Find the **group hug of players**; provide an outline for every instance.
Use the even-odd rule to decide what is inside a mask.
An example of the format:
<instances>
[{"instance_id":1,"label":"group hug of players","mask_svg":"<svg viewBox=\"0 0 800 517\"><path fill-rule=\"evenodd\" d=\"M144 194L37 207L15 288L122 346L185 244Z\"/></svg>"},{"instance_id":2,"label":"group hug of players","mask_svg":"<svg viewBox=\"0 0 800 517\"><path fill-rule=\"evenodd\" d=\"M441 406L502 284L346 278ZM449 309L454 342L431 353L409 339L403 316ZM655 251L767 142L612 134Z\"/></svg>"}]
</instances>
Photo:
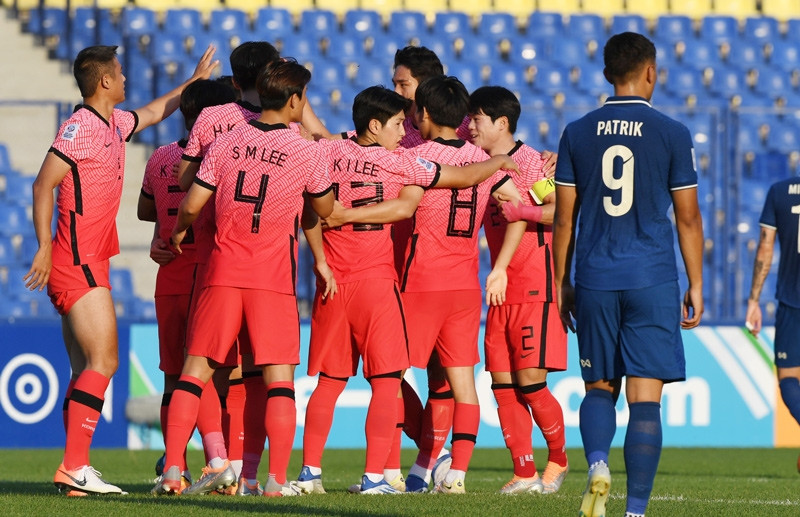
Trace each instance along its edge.
<instances>
[{"instance_id":1,"label":"group hug of players","mask_svg":"<svg viewBox=\"0 0 800 517\"><path fill-rule=\"evenodd\" d=\"M481 418L474 381L482 301L478 272L478 232L482 223L493 261L486 285L485 356L505 440L513 459L513 476L500 492L557 492L568 470L562 409L547 387L546 372L566 369L566 335L555 304L551 248L554 193L551 180L555 159L513 139L521 105L505 87L483 87L470 94L456 78L445 76L437 55L423 47L407 47L396 52L393 90L377 85L359 93L353 103L354 132L331 136L314 115L303 94L312 74L292 59L282 59L268 42L247 42L234 49L230 57L236 93L218 80L193 81L180 96L189 138L157 149L148 163L138 206L139 218L157 222L150 255L160 265L155 296L165 388L161 411L166 450L153 494L227 494L281 496L323 492L322 458L337 399L361 362L372 392L366 419L366 459L363 477L349 490L367 495L418 492L462 493ZM301 226L314 257L317 288L313 308L307 374L320 376L307 405L303 442L303 468L295 481L286 476L296 429L293 371L301 361L295 285L299 231ZM208 465L193 484L184 453L195 426L201 434ZM402 377L408 367L427 368L429 392L425 406ZM540 428L549 447L546 468L537 470L531 445L532 421ZM400 444L403 430L420 450L407 476L401 473ZM270 473L262 486L257 472L266 439Z\"/></svg>"}]
</instances>

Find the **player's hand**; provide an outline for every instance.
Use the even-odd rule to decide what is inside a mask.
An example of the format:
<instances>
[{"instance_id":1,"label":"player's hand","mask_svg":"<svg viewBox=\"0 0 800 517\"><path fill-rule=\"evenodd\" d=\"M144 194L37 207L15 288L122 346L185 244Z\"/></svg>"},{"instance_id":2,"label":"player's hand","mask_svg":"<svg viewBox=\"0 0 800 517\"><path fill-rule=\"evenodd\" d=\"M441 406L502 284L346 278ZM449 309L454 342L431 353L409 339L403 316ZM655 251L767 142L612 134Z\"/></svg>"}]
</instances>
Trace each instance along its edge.
<instances>
[{"instance_id":1,"label":"player's hand","mask_svg":"<svg viewBox=\"0 0 800 517\"><path fill-rule=\"evenodd\" d=\"M681 322L681 328L686 329L690 329L696 327L700 322L704 309L704 303L702 295L702 288L690 287L685 294L683 302L683 319Z\"/></svg>"},{"instance_id":2,"label":"player's hand","mask_svg":"<svg viewBox=\"0 0 800 517\"><path fill-rule=\"evenodd\" d=\"M573 322L575 313L575 300L574 287L569 283L565 283L557 291L558 299L557 300L560 317L565 330L570 329L574 334L575 330L575 326Z\"/></svg>"},{"instance_id":3,"label":"player's hand","mask_svg":"<svg viewBox=\"0 0 800 517\"><path fill-rule=\"evenodd\" d=\"M175 254L169 249L169 245L160 238L156 237L151 243L150 254L150 258L155 262L161 266L165 265L172 261L175 257Z\"/></svg>"},{"instance_id":4,"label":"player's hand","mask_svg":"<svg viewBox=\"0 0 800 517\"><path fill-rule=\"evenodd\" d=\"M305 139L311 141L315 141L313 133L306 128L306 127L301 124L298 124L298 131L299 135Z\"/></svg>"},{"instance_id":5,"label":"player's hand","mask_svg":"<svg viewBox=\"0 0 800 517\"><path fill-rule=\"evenodd\" d=\"M325 286L322 296L324 300L329 294L332 300L338 290L336 281L332 271L326 262L315 263L315 273L317 277Z\"/></svg>"},{"instance_id":6,"label":"player's hand","mask_svg":"<svg viewBox=\"0 0 800 517\"><path fill-rule=\"evenodd\" d=\"M489 306L500 306L506 301L507 274L505 269L493 269L487 277L486 284L486 304Z\"/></svg>"},{"instance_id":7,"label":"player's hand","mask_svg":"<svg viewBox=\"0 0 800 517\"><path fill-rule=\"evenodd\" d=\"M495 155L494 158L498 158L500 160L500 164L498 168L511 172L515 172L516 174L520 174L519 168L516 162L509 156L505 154Z\"/></svg>"},{"instance_id":8,"label":"player's hand","mask_svg":"<svg viewBox=\"0 0 800 517\"><path fill-rule=\"evenodd\" d=\"M509 223L518 221L522 219L522 210L523 204L515 200L505 202L500 205L501 210L504 217Z\"/></svg>"},{"instance_id":9,"label":"player's hand","mask_svg":"<svg viewBox=\"0 0 800 517\"><path fill-rule=\"evenodd\" d=\"M186 230L178 231L174 228L170 240L172 246L178 254L182 254L182 249L181 251L180 245L184 238L185 238Z\"/></svg>"},{"instance_id":10,"label":"player's hand","mask_svg":"<svg viewBox=\"0 0 800 517\"><path fill-rule=\"evenodd\" d=\"M216 51L216 47L212 44L209 45L200 59L190 80L209 79L213 70L219 65L219 60L212 60Z\"/></svg>"},{"instance_id":11,"label":"player's hand","mask_svg":"<svg viewBox=\"0 0 800 517\"><path fill-rule=\"evenodd\" d=\"M323 228L336 228L348 224L346 217L346 209L337 199L334 202L333 210L329 216L325 218L321 218Z\"/></svg>"},{"instance_id":12,"label":"player's hand","mask_svg":"<svg viewBox=\"0 0 800 517\"><path fill-rule=\"evenodd\" d=\"M762 311L758 302L748 298L747 311L746 309L745 325L748 330L753 336L757 336L761 329L762 325Z\"/></svg>"},{"instance_id":13,"label":"player's hand","mask_svg":"<svg viewBox=\"0 0 800 517\"><path fill-rule=\"evenodd\" d=\"M31 267L28 272L24 275L23 280L27 288L32 291L37 290L42 291L48 283L50 274L52 267L52 246L49 244L44 247L39 248L33 258Z\"/></svg>"},{"instance_id":14,"label":"player's hand","mask_svg":"<svg viewBox=\"0 0 800 517\"><path fill-rule=\"evenodd\" d=\"M542 167L542 172L546 178L553 178L555 174L556 164L558 156L557 153L553 153L553 151L545 150L541 152L541 157L545 160L545 164Z\"/></svg>"}]
</instances>

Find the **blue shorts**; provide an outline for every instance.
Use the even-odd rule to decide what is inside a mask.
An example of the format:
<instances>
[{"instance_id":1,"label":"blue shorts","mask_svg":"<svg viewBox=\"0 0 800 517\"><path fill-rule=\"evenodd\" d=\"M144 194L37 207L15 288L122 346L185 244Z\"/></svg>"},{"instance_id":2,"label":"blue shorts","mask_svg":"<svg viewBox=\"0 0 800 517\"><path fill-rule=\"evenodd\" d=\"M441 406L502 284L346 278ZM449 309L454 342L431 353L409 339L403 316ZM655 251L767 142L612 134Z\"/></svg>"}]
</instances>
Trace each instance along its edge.
<instances>
[{"instance_id":1,"label":"blue shorts","mask_svg":"<svg viewBox=\"0 0 800 517\"><path fill-rule=\"evenodd\" d=\"M675 281L635 290L611 291L589 290L576 285L576 328L582 377L585 382L616 379L626 376L659 379L665 382L685 380L685 358L680 330L681 312L679 284Z\"/></svg>"},{"instance_id":2,"label":"blue shorts","mask_svg":"<svg viewBox=\"0 0 800 517\"><path fill-rule=\"evenodd\" d=\"M782 303L779 303L776 315L774 349L775 347L775 365L779 368L790 368L800 366L800 308L788 306Z\"/></svg>"}]
</instances>

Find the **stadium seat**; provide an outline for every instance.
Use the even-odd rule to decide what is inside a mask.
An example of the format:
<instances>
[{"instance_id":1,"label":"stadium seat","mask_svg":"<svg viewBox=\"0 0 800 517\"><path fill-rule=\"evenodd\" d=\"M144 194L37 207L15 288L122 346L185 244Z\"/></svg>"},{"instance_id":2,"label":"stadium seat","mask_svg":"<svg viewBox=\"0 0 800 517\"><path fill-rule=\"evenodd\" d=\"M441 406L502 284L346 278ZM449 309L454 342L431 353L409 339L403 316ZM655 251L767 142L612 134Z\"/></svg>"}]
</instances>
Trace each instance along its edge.
<instances>
[{"instance_id":1,"label":"stadium seat","mask_svg":"<svg viewBox=\"0 0 800 517\"><path fill-rule=\"evenodd\" d=\"M235 35L248 32L250 28L247 13L237 9L227 8L225 9L218 9L211 11L208 29L210 33L230 35Z\"/></svg>"},{"instance_id":2,"label":"stadium seat","mask_svg":"<svg viewBox=\"0 0 800 517\"><path fill-rule=\"evenodd\" d=\"M384 62L393 63L394 57L397 50L405 46L405 42L400 38L393 35L392 34L380 34L372 35L365 40L365 44L369 55L375 62ZM431 44L425 44L435 52L436 51ZM437 53L440 59L444 59L441 54ZM452 51L447 55L452 55Z\"/></svg>"},{"instance_id":3,"label":"stadium seat","mask_svg":"<svg viewBox=\"0 0 800 517\"><path fill-rule=\"evenodd\" d=\"M763 17L750 17L745 20L743 35L748 39L759 42L766 43L781 38L777 20L775 18Z\"/></svg>"},{"instance_id":4,"label":"stadium seat","mask_svg":"<svg viewBox=\"0 0 800 517\"><path fill-rule=\"evenodd\" d=\"M759 207L763 206L763 201L766 195L765 185L768 185L778 180L787 178L791 176L789 168L789 155L781 152L762 152L755 154L752 169L752 177L757 180L762 180L762 183L748 188L748 198L747 202ZM761 198L761 203L757 203L757 198ZM764 192L760 193L759 188Z\"/></svg>"},{"instance_id":5,"label":"stadium seat","mask_svg":"<svg viewBox=\"0 0 800 517\"><path fill-rule=\"evenodd\" d=\"M383 21L387 22L393 13L404 11L403 0L371 0L369 4L368 8L377 12L381 15Z\"/></svg>"},{"instance_id":6,"label":"stadium seat","mask_svg":"<svg viewBox=\"0 0 800 517\"><path fill-rule=\"evenodd\" d=\"M679 14L688 16L694 19L701 19L712 12L712 0L670 0L670 12L673 14Z\"/></svg>"},{"instance_id":7,"label":"stadium seat","mask_svg":"<svg viewBox=\"0 0 800 517\"><path fill-rule=\"evenodd\" d=\"M159 63L182 61L184 57L188 55L185 42L185 37L182 33L164 32L158 32L152 35L149 47L150 58L154 64Z\"/></svg>"},{"instance_id":8,"label":"stadium seat","mask_svg":"<svg viewBox=\"0 0 800 517\"><path fill-rule=\"evenodd\" d=\"M538 10L545 12L554 12L566 15L571 15L581 11L581 4L580 0L538 0L537 2Z\"/></svg>"},{"instance_id":9,"label":"stadium seat","mask_svg":"<svg viewBox=\"0 0 800 517\"><path fill-rule=\"evenodd\" d=\"M778 124L771 127L770 132L770 136L767 142L767 147L772 150L782 153L788 154L800 151L800 138L797 134L797 128L792 125Z\"/></svg>"},{"instance_id":10,"label":"stadium seat","mask_svg":"<svg viewBox=\"0 0 800 517\"><path fill-rule=\"evenodd\" d=\"M531 14L536 8L536 2L533 0L494 0L494 7L496 11L510 14L514 16L519 20L525 22Z\"/></svg>"},{"instance_id":11,"label":"stadium seat","mask_svg":"<svg viewBox=\"0 0 800 517\"><path fill-rule=\"evenodd\" d=\"M526 32L528 36L536 38L551 38L563 36L565 31L563 18L561 14L557 12L552 12L534 11L528 18L527 28Z\"/></svg>"},{"instance_id":12,"label":"stadium seat","mask_svg":"<svg viewBox=\"0 0 800 517\"><path fill-rule=\"evenodd\" d=\"M467 38L472 32L472 28L470 19L468 15L462 12L441 12L436 14L432 29L435 34L440 37L446 36L454 39L458 37Z\"/></svg>"},{"instance_id":13,"label":"stadium seat","mask_svg":"<svg viewBox=\"0 0 800 517\"><path fill-rule=\"evenodd\" d=\"M501 57L497 43L490 39L474 38L457 39L456 46L459 59L481 64L492 64L501 61ZM461 44L459 51L459 42Z\"/></svg>"},{"instance_id":14,"label":"stadium seat","mask_svg":"<svg viewBox=\"0 0 800 517\"><path fill-rule=\"evenodd\" d=\"M127 7L122 10L119 22L119 26L123 37L145 35L150 35L157 31L156 13L152 10L138 7Z\"/></svg>"},{"instance_id":15,"label":"stadium seat","mask_svg":"<svg viewBox=\"0 0 800 517\"><path fill-rule=\"evenodd\" d=\"M195 33L205 29L200 11L192 8L171 8L166 11L164 19L163 30L168 33L186 35Z\"/></svg>"},{"instance_id":16,"label":"stadium seat","mask_svg":"<svg viewBox=\"0 0 800 517\"><path fill-rule=\"evenodd\" d=\"M343 32L351 34L358 34L363 37L367 35L383 31L383 23L380 15L377 11L363 9L349 10L345 13L343 25Z\"/></svg>"},{"instance_id":17,"label":"stadium seat","mask_svg":"<svg viewBox=\"0 0 800 517\"><path fill-rule=\"evenodd\" d=\"M756 8L756 2L753 0L727 0L723 1L717 0L713 2L713 13L720 15L727 15L742 19L757 16L760 14Z\"/></svg>"},{"instance_id":18,"label":"stadium seat","mask_svg":"<svg viewBox=\"0 0 800 517\"><path fill-rule=\"evenodd\" d=\"M746 40L739 39L730 42L730 45L727 60L728 64L739 68L743 70L757 69L765 65L765 59L762 44Z\"/></svg>"},{"instance_id":19,"label":"stadium seat","mask_svg":"<svg viewBox=\"0 0 800 517\"><path fill-rule=\"evenodd\" d=\"M156 62L153 67L155 95L159 96L163 95L181 85L189 74L185 69L180 57L175 60L169 61Z\"/></svg>"},{"instance_id":20,"label":"stadium seat","mask_svg":"<svg viewBox=\"0 0 800 517\"><path fill-rule=\"evenodd\" d=\"M800 20L800 3L796 0L761 0L761 11L763 15L775 18L780 21L795 20Z\"/></svg>"},{"instance_id":21,"label":"stadium seat","mask_svg":"<svg viewBox=\"0 0 800 517\"><path fill-rule=\"evenodd\" d=\"M321 50L318 40L314 36L300 35L296 34L283 40L280 52L281 56L286 57L293 57L299 62L304 63L312 60L320 54Z\"/></svg>"},{"instance_id":22,"label":"stadium seat","mask_svg":"<svg viewBox=\"0 0 800 517\"><path fill-rule=\"evenodd\" d=\"M10 159L8 148L6 145L0 142L0 174L5 174L13 171Z\"/></svg>"},{"instance_id":23,"label":"stadium seat","mask_svg":"<svg viewBox=\"0 0 800 517\"><path fill-rule=\"evenodd\" d=\"M333 33L324 39L325 56L328 60L337 61L341 63L351 63L360 64L363 60L367 59L367 55L365 47L364 37L358 34L344 33Z\"/></svg>"},{"instance_id":24,"label":"stadium seat","mask_svg":"<svg viewBox=\"0 0 800 517\"><path fill-rule=\"evenodd\" d=\"M533 80L533 85L534 89L540 92L552 95L558 93L562 93L570 89L569 75L568 71L560 66L551 64L539 63L537 67L535 76Z\"/></svg>"},{"instance_id":25,"label":"stadium seat","mask_svg":"<svg viewBox=\"0 0 800 517\"><path fill-rule=\"evenodd\" d=\"M491 13L494 9L493 4L493 0L460 0L457 2L451 2L450 7L453 10L457 10L466 14L474 18L479 18L485 13Z\"/></svg>"},{"instance_id":26,"label":"stadium seat","mask_svg":"<svg viewBox=\"0 0 800 517\"><path fill-rule=\"evenodd\" d=\"M800 46L796 42L784 40L778 40L772 42L769 62L772 67L790 72L800 69Z\"/></svg>"},{"instance_id":27,"label":"stadium seat","mask_svg":"<svg viewBox=\"0 0 800 517\"><path fill-rule=\"evenodd\" d=\"M445 63L446 67L445 73L450 76L456 76L464 85L469 93L480 87L484 85L482 74L482 66L477 62L470 60L455 60Z\"/></svg>"},{"instance_id":28,"label":"stadium seat","mask_svg":"<svg viewBox=\"0 0 800 517\"><path fill-rule=\"evenodd\" d=\"M388 88L392 88L391 78L393 73L391 63L385 61L361 60L355 74L353 81L355 87L360 90L375 85L383 85Z\"/></svg>"},{"instance_id":29,"label":"stadium seat","mask_svg":"<svg viewBox=\"0 0 800 517\"><path fill-rule=\"evenodd\" d=\"M548 60L548 45L546 40L530 39L528 40L523 40L514 44L509 57L512 62L524 66L533 64L546 63Z\"/></svg>"},{"instance_id":30,"label":"stadium seat","mask_svg":"<svg viewBox=\"0 0 800 517\"><path fill-rule=\"evenodd\" d=\"M230 8L236 9L246 12L251 19L256 17L259 10L263 8L281 8L284 6L276 5L280 2L268 2L265 0L224 0L224 6ZM302 5L302 1L298 3ZM268 3L270 7L266 7ZM190 2L193 0L186 0Z\"/></svg>"},{"instance_id":31,"label":"stadium seat","mask_svg":"<svg viewBox=\"0 0 800 517\"><path fill-rule=\"evenodd\" d=\"M458 58L457 55L454 40L447 36L438 36L434 33L429 36L425 43L426 47L435 53L442 63L448 63Z\"/></svg>"},{"instance_id":32,"label":"stadium seat","mask_svg":"<svg viewBox=\"0 0 800 517\"><path fill-rule=\"evenodd\" d=\"M157 146L166 145L187 136L183 118L178 111L154 126L156 131L155 144Z\"/></svg>"},{"instance_id":33,"label":"stadium seat","mask_svg":"<svg viewBox=\"0 0 800 517\"><path fill-rule=\"evenodd\" d=\"M597 57L593 60L589 53L587 43L580 40L569 38L565 38L556 42L552 42L548 50L548 56L551 60L577 67L581 67L600 62Z\"/></svg>"},{"instance_id":34,"label":"stadium seat","mask_svg":"<svg viewBox=\"0 0 800 517\"><path fill-rule=\"evenodd\" d=\"M566 30L570 37L584 41L595 41L602 46L605 42L607 37L603 18L598 15L584 13L570 15Z\"/></svg>"},{"instance_id":35,"label":"stadium seat","mask_svg":"<svg viewBox=\"0 0 800 517\"><path fill-rule=\"evenodd\" d=\"M332 11L322 10L315 10L311 11L303 11L298 27L300 34L321 37L333 32L337 32L339 28L338 22L335 15Z\"/></svg>"},{"instance_id":36,"label":"stadium seat","mask_svg":"<svg viewBox=\"0 0 800 517\"><path fill-rule=\"evenodd\" d=\"M720 66L715 69L710 85L710 89L716 95L728 99L736 95L740 95L747 87L745 80L746 73L738 68L728 66L724 67Z\"/></svg>"},{"instance_id":37,"label":"stadium seat","mask_svg":"<svg viewBox=\"0 0 800 517\"><path fill-rule=\"evenodd\" d=\"M625 15L613 15L610 31L610 34L617 34L623 32L633 32L649 36L646 20L641 16L637 14L629 14Z\"/></svg>"},{"instance_id":38,"label":"stadium seat","mask_svg":"<svg viewBox=\"0 0 800 517\"><path fill-rule=\"evenodd\" d=\"M477 27L477 32L480 37L490 39L493 41L512 38L519 33L515 17L508 13L496 12L487 12L481 16L480 20Z\"/></svg>"},{"instance_id":39,"label":"stadium seat","mask_svg":"<svg viewBox=\"0 0 800 517\"><path fill-rule=\"evenodd\" d=\"M765 141L761 138L759 124L750 122L746 119L740 118L740 123L735 132L736 137L735 150L737 154L755 153L762 152L765 148Z\"/></svg>"},{"instance_id":40,"label":"stadium seat","mask_svg":"<svg viewBox=\"0 0 800 517\"><path fill-rule=\"evenodd\" d=\"M682 67L672 67L669 71L664 87L667 92L680 98L685 98L686 96L695 94L703 90L701 75L698 71L690 68Z\"/></svg>"},{"instance_id":41,"label":"stadium seat","mask_svg":"<svg viewBox=\"0 0 800 517\"><path fill-rule=\"evenodd\" d=\"M15 265L18 263L18 256L14 241L10 236L0 235L0 267L7 267Z\"/></svg>"},{"instance_id":42,"label":"stadium seat","mask_svg":"<svg viewBox=\"0 0 800 517\"><path fill-rule=\"evenodd\" d=\"M491 65L491 69L488 84L502 86L520 95L527 93L530 88L525 76L525 71L519 67L508 63L496 63Z\"/></svg>"},{"instance_id":43,"label":"stadium seat","mask_svg":"<svg viewBox=\"0 0 800 517\"><path fill-rule=\"evenodd\" d=\"M577 88L581 91L596 96L611 92L612 88L606 79L603 72L604 67L600 64L591 66L585 65L580 68L580 73L577 84Z\"/></svg>"},{"instance_id":44,"label":"stadium seat","mask_svg":"<svg viewBox=\"0 0 800 517\"><path fill-rule=\"evenodd\" d=\"M33 176L17 174L8 174L6 178L5 197L6 203L16 204L22 206L28 206L32 205L32 187L35 177Z\"/></svg>"},{"instance_id":45,"label":"stadium seat","mask_svg":"<svg viewBox=\"0 0 800 517\"><path fill-rule=\"evenodd\" d=\"M66 28L68 15L64 8L56 7L44 7L40 9L32 9L28 12L29 18L27 30L32 33L42 37L62 35L66 33Z\"/></svg>"},{"instance_id":46,"label":"stadium seat","mask_svg":"<svg viewBox=\"0 0 800 517\"><path fill-rule=\"evenodd\" d=\"M129 269L117 268L112 267L109 271L109 281L111 285L113 295L115 299L126 299L135 298L135 294L132 274Z\"/></svg>"},{"instance_id":47,"label":"stadium seat","mask_svg":"<svg viewBox=\"0 0 800 517\"><path fill-rule=\"evenodd\" d=\"M436 16L440 13L446 12L449 8L448 4L448 0L404 0L404 10L421 12L425 15L429 25L432 24Z\"/></svg>"},{"instance_id":48,"label":"stadium seat","mask_svg":"<svg viewBox=\"0 0 800 517\"><path fill-rule=\"evenodd\" d=\"M640 15L649 20L655 20L669 12L669 0L650 0L646 2L628 2L627 9L628 13Z\"/></svg>"},{"instance_id":49,"label":"stadium seat","mask_svg":"<svg viewBox=\"0 0 800 517\"><path fill-rule=\"evenodd\" d=\"M716 43L727 42L739 39L739 23L736 18L729 16L707 16L701 21L700 37L704 40Z\"/></svg>"},{"instance_id":50,"label":"stadium seat","mask_svg":"<svg viewBox=\"0 0 800 517\"><path fill-rule=\"evenodd\" d=\"M345 69L339 61L330 61L323 59L315 59L311 68L312 73L312 77L316 87L328 91L342 87L347 84L348 80L345 74Z\"/></svg>"},{"instance_id":51,"label":"stadium seat","mask_svg":"<svg viewBox=\"0 0 800 517\"><path fill-rule=\"evenodd\" d=\"M315 8L318 9L327 10L332 12L340 19L345 16L346 12L351 10L355 10L359 8L359 0L315 0Z\"/></svg>"},{"instance_id":52,"label":"stadium seat","mask_svg":"<svg viewBox=\"0 0 800 517\"><path fill-rule=\"evenodd\" d=\"M428 26L424 13L413 11L396 11L391 13L387 28L387 32L392 35L403 38L420 37L424 35L428 32Z\"/></svg>"},{"instance_id":53,"label":"stadium seat","mask_svg":"<svg viewBox=\"0 0 800 517\"><path fill-rule=\"evenodd\" d=\"M286 37L294 32L294 26L291 13L287 9L281 8L263 7L258 10L253 23L253 32L256 37L271 42Z\"/></svg>"},{"instance_id":54,"label":"stadium seat","mask_svg":"<svg viewBox=\"0 0 800 517\"><path fill-rule=\"evenodd\" d=\"M714 44L706 41L700 40L685 45L683 53L680 57L680 62L684 67L688 67L697 70L702 70L708 68L712 68L720 63L719 48Z\"/></svg>"},{"instance_id":55,"label":"stadium seat","mask_svg":"<svg viewBox=\"0 0 800 517\"><path fill-rule=\"evenodd\" d=\"M591 2L583 2L583 11L603 16L609 19L622 13L625 12L625 0L594 0Z\"/></svg>"},{"instance_id":56,"label":"stadium seat","mask_svg":"<svg viewBox=\"0 0 800 517\"><path fill-rule=\"evenodd\" d=\"M755 86L755 91L767 97L774 99L786 95L791 88L791 80L785 71L775 69L765 66L758 69L758 75Z\"/></svg>"},{"instance_id":57,"label":"stadium seat","mask_svg":"<svg viewBox=\"0 0 800 517\"><path fill-rule=\"evenodd\" d=\"M2 297L0 300L0 319L7 320L12 320L18 318L31 318L35 316L30 302Z\"/></svg>"},{"instance_id":58,"label":"stadium seat","mask_svg":"<svg viewBox=\"0 0 800 517\"><path fill-rule=\"evenodd\" d=\"M658 41L673 44L679 42L685 42L694 39L694 32L692 26L692 21L688 16L682 15L663 15L658 18L655 25L654 38Z\"/></svg>"}]
</instances>

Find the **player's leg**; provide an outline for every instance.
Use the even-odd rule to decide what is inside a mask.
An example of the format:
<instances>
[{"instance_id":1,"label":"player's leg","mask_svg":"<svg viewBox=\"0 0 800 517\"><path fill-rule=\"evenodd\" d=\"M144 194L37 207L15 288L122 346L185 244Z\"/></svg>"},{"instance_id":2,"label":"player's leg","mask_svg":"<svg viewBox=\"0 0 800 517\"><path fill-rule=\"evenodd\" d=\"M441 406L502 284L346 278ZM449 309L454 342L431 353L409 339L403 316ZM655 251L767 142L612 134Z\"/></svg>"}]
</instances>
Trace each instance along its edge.
<instances>
[{"instance_id":1,"label":"player's leg","mask_svg":"<svg viewBox=\"0 0 800 517\"><path fill-rule=\"evenodd\" d=\"M62 415L65 434L67 430L68 414L68 410L70 398L74 384L80 374L86 368L86 359L83 354L71 331L66 315L61 316L62 334L70 364L71 370L71 376L66 391L62 406Z\"/></svg>"},{"instance_id":2,"label":"player's leg","mask_svg":"<svg viewBox=\"0 0 800 517\"><path fill-rule=\"evenodd\" d=\"M217 368L212 378L217 395L219 399L221 419L220 427L228 457L232 467L238 478L241 473L242 465L244 434L244 417L243 417L245 398L241 367L238 363L234 368Z\"/></svg>"},{"instance_id":3,"label":"player's leg","mask_svg":"<svg viewBox=\"0 0 800 517\"><path fill-rule=\"evenodd\" d=\"M265 423L267 400L267 391L263 380L261 368L255 365L253 358L249 327L244 325L238 336L239 352L238 361L241 365L242 388L244 392L244 403L239 414L231 413L231 423L237 418L237 425L241 431L243 436L241 455L242 463L242 468L239 475L240 480L237 493L241 495L260 495L261 489L258 480L258 470L263 452L266 435Z\"/></svg>"},{"instance_id":4,"label":"player's leg","mask_svg":"<svg viewBox=\"0 0 800 517\"><path fill-rule=\"evenodd\" d=\"M296 410L294 388L294 373L295 365L281 364L264 366L264 381L267 387L267 403L265 425L269 446L269 476L264 488L264 495L271 496L278 496L297 495L299 489L290 488L286 475L293 445L296 426Z\"/></svg>"},{"instance_id":5,"label":"player's leg","mask_svg":"<svg viewBox=\"0 0 800 517\"><path fill-rule=\"evenodd\" d=\"M401 383L401 396L403 400L403 412L401 421L403 422L402 430L408 437L414 441L419 449L420 445L424 407L419 396L412 386L404 378Z\"/></svg>"},{"instance_id":6,"label":"player's leg","mask_svg":"<svg viewBox=\"0 0 800 517\"><path fill-rule=\"evenodd\" d=\"M775 363L777 367L777 375L781 397L793 418L800 424L800 337L800 309L790 307L779 303L776 315L775 330ZM800 456L797 465L800 472Z\"/></svg>"},{"instance_id":7,"label":"player's leg","mask_svg":"<svg viewBox=\"0 0 800 517\"><path fill-rule=\"evenodd\" d=\"M347 377L335 377L320 373L317 384L307 403L303 440L303 465L296 484L305 493L325 493L321 480L322 470L322 458L325 444L331 429L336 401L343 391L348 381Z\"/></svg>"},{"instance_id":8,"label":"player's leg","mask_svg":"<svg viewBox=\"0 0 800 517\"><path fill-rule=\"evenodd\" d=\"M660 403L663 384L662 380L628 376L626 380L626 393L630 414L624 445L624 456L627 474L627 486L628 490L626 512L632 515L644 515L653 485L660 457L662 445L662 432L660 412L661 407Z\"/></svg>"},{"instance_id":9,"label":"player's leg","mask_svg":"<svg viewBox=\"0 0 800 517\"><path fill-rule=\"evenodd\" d=\"M397 394L400 389L401 371L397 371L368 377L372 392L365 423L366 447L366 458L364 474L362 478L361 493L399 493L384 477L384 472L391 449L396 427L397 405Z\"/></svg>"}]
</instances>

